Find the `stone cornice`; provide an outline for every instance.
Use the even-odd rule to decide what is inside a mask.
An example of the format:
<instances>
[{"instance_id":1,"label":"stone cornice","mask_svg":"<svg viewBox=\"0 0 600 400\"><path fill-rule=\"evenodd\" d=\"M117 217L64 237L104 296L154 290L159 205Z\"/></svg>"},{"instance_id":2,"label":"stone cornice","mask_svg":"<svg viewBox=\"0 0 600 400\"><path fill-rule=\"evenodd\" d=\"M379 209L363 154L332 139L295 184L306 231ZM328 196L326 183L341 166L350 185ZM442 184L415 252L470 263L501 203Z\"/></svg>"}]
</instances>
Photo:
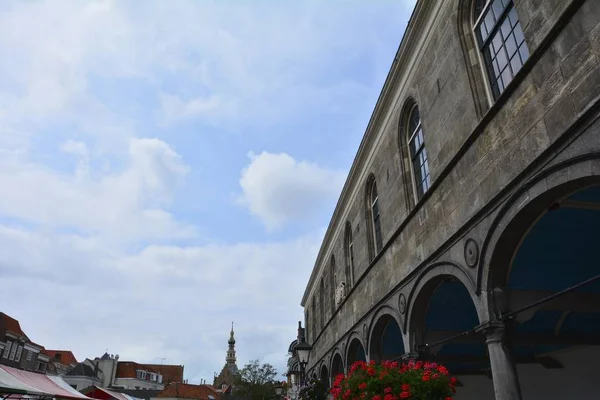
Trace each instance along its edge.
<instances>
[{"instance_id":1,"label":"stone cornice","mask_svg":"<svg viewBox=\"0 0 600 400\"><path fill-rule=\"evenodd\" d=\"M392 104L396 102L396 91L398 84L407 73L405 67L414 56L418 36L425 34L422 30L433 7L436 3L440 4L442 0L418 0L389 71L362 140L335 208L326 232L301 302L301 306L305 307L307 301L315 287L315 283L321 274L323 259L328 255L331 244L337 232L339 224L344 222L343 217L347 214L351 199L360 188L360 181L378 133L391 111Z\"/></svg>"}]
</instances>

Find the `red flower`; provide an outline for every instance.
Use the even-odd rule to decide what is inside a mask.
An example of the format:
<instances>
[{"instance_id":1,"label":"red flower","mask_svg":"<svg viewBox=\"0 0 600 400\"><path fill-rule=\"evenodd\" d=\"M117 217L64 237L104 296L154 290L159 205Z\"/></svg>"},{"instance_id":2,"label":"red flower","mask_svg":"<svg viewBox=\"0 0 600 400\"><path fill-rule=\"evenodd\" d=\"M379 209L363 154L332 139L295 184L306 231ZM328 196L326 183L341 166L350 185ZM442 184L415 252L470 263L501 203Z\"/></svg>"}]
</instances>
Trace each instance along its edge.
<instances>
[{"instance_id":1,"label":"red flower","mask_svg":"<svg viewBox=\"0 0 600 400\"><path fill-rule=\"evenodd\" d=\"M456 386L457 381L458 380L454 377L453 376L450 380L450 385L454 386L455 384Z\"/></svg>"},{"instance_id":2,"label":"red flower","mask_svg":"<svg viewBox=\"0 0 600 400\"><path fill-rule=\"evenodd\" d=\"M370 366L367 370L367 374L370 376L374 376L376 373L376 372L375 368L371 367Z\"/></svg>"},{"instance_id":3,"label":"red flower","mask_svg":"<svg viewBox=\"0 0 600 400\"><path fill-rule=\"evenodd\" d=\"M391 394L387 394L384 396L384 400L394 400L394 396Z\"/></svg>"},{"instance_id":4,"label":"red flower","mask_svg":"<svg viewBox=\"0 0 600 400\"><path fill-rule=\"evenodd\" d=\"M359 389L363 390L367 388L367 384L364 382L363 382L359 385Z\"/></svg>"},{"instance_id":5,"label":"red flower","mask_svg":"<svg viewBox=\"0 0 600 400\"><path fill-rule=\"evenodd\" d=\"M424 381L425 382L430 380L430 376L426 374L425 373L422 377L422 381Z\"/></svg>"},{"instance_id":6,"label":"red flower","mask_svg":"<svg viewBox=\"0 0 600 400\"><path fill-rule=\"evenodd\" d=\"M380 395L377 395L373 396L371 400L382 400L381 396Z\"/></svg>"},{"instance_id":7,"label":"red flower","mask_svg":"<svg viewBox=\"0 0 600 400\"><path fill-rule=\"evenodd\" d=\"M392 392L394 390L390 387L388 387L384 389L384 393L386 393L387 394Z\"/></svg>"},{"instance_id":8,"label":"red flower","mask_svg":"<svg viewBox=\"0 0 600 400\"><path fill-rule=\"evenodd\" d=\"M400 397L401 399L405 399L410 397L411 393L407 391L403 391L402 393L401 391Z\"/></svg>"},{"instance_id":9,"label":"red flower","mask_svg":"<svg viewBox=\"0 0 600 400\"><path fill-rule=\"evenodd\" d=\"M410 389L410 385L408 384L403 384L401 387L402 391L404 391L408 392Z\"/></svg>"}]
</instances>

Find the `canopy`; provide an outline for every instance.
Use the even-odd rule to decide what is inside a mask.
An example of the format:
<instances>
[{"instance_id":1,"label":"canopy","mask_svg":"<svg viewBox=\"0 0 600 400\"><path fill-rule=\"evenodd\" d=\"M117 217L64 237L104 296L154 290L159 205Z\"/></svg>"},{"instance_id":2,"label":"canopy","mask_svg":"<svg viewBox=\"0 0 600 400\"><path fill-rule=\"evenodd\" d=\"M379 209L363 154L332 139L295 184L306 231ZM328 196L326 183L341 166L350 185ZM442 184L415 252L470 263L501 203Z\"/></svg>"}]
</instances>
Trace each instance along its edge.
<instances>
[{"instance_id":1,"label":"canopy","mask_svg":"<svg viewBox=\"0 0 600 400\"><path fill-rule=\"evenodd\" d=\"M89 396L95 399L101 399L112 398L118 400L143 400L136 397L130 396L124 393L117 392L110 390L98 387L99 386L94 386L94 390L88 393ZM98 396L98 390L101 393Z\"/></svg>"},{"instance_id":2,"label":"canopy","mask_svg":"<svg viewBox=\"0 0 600 400\"><path fill-rule=\"evenodd\" d=\"M75 400L89 400L90 398L82 394L71 387L59 377L55 376L51 376L30 372L20 370L6 366L0 364L0 394L7 395L25 395L37 397L48 397L61 398Z\"/></svg>"}]
</instances>

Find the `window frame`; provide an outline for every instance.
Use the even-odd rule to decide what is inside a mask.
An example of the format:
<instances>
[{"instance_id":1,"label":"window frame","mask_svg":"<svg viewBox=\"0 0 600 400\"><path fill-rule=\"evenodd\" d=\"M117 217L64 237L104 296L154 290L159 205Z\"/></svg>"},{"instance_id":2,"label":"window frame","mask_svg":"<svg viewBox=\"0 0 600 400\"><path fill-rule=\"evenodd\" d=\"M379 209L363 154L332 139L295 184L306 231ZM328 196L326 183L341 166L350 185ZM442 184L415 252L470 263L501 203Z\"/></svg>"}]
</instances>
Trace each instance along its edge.
<instances>
[{"instance_id":1,"label":"window frame","mask_svg":"<svg viewBox=\"0 0 600 400\"><path fill-rule=\"evenodd\" d=\"M476 16L477 0L473 0L471 13L471 29L473 33L482 75L484 79L489 106L493 105L519 73L530 56L529 50L517 12L514 0L485 0L480 12ZM488 31L486 19L490 13L495 20L492 28ZM505 63L501 71L496 57L502 53ZM500 1L502 10L496 19L496 1ZM513 53L509 56L507 48L512 40L515 49ZM481 24L485 25L487 36L483 39L481 33ZM506 34L503 29L507 19L510 31ZM512 60L518 60L520 64L517 69ZM511 18L512 14L517 21L513 24ZM500 40L498 45L496 39L498 34ZM499 47L499 51L495 51L494 47ZM506 73L510 73L510 80ZM520 32L517 36L516 32Z\"/></svg>"},{"instance_id":2,"label":"window frame","mask_svg":"<svg viewBox=\"0 0 600 400\"><path fill-rule=\"evenodd\" d=\"M354 254L354 245L352 229L351 223L347 221L345 229L345 246L346 276L346 284L348 288L352 287L354 284L354 269L355 265Z\"/></svg>"},{"instance_id":3,"label":"window frame","mask_svg":"<svg viewBox=\"0 0 600 400\"><path fill-rule=\"evenodd\" d=\"M330 291L329 291L332 316L335 311L337 307L335 303L336 282L337 278L336 273L336 264L335 257L332 253L330 261L329 281Z\"/></svg>"},{"instance_id":4,"label":"window frame","mask_svg":"<svg viewBox=\"0 0 600 400\"><path fill-rule=\"evenodd\" d=\"M375 252L374 256L380 253L383 248L383 238L381 226L381 213L379 205L379 199L376 180L372 179L371 186L369 190L369 206L371 221L371 227L373 235L373 243Z\"/></svg>"},{"instance_id":5,"label":"window frame","mask_svg":"<svg viewBox=\"0 0 600 400\"><path fill-rule=\"evenodd\" d=\"M408 154L411 172L411 179L413 188L414 198L416 203L424 196L431 187L431 173L429 165L423 126L422 122L421 113L417 103L415 101L410 107L407 114L406 127ZM424 179L417 177L417 169L415 165L416 162L419 162L419 175L422 167L425 166L427 171ZM411 120L416 109L418 116L418 123L414 129L411 129ZM417 149L413 151L413 142L420 131L421 143ZM423 164L420 163L421 154L425 154L425 159Z\"/></svg>"}]
</instances>

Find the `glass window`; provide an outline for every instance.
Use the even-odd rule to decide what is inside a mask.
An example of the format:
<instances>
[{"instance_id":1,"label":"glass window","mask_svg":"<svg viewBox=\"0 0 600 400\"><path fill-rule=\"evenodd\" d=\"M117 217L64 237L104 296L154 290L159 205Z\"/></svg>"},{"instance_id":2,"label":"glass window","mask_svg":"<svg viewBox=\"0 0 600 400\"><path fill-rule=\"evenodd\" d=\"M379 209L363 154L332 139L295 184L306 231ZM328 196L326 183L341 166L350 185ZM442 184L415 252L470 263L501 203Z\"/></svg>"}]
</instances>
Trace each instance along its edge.
<instances>
[{"instance_id":1,"label":"glass window","mask_svg":"<svg viewBox=\"0 0 600 400\"><path fill-rule=\"evenodd\" d=\"M489 79L494 99L497 99L521 68L530 55L527 46L512 0L494 0L487 2L483 0L477 0L474 9L475 24L474 29L480 50L482 52L485 64L485 69Z\"/></svg>"},{"instance_id":2,"label":"glass window","mask_svg":"<svg viewBox=\"0 0 600 400\"><path fill-rule=\"evenodd\" d=\"M375 246L376 253L379 253L383 247L381 229L381 219L379 207L378 202L378 196L376 184L377 183L373 182L371 190L371 194L370 198L371 202L371 213L373 226Z\"/></svg>"},{"instance_id":3,"label":"glass window","mask_svg":"<svg viewBox=\"0 0 600 400\"><path fill-rule=\"evenodd\" d=\"M351 287L354 282L354 264L353 243L353 239L351 226L349 222L346 225L346 231L345 235L346 239L346 282L347 288Z\"/></svg>"},{"instance_id":4,"label":"glass window","mask_svg":"<svg viewBox=\"0 0 600 400\"><path fill-rule=\"evenodd\" d=\"M427 153L426 151L423 132L418 108L415 104L412 109L409 118L408 135L409 133L409 146L416 189L417 198L421 198L431 185L430 170L429 170Z\"/></svg>"}]
</instances>

